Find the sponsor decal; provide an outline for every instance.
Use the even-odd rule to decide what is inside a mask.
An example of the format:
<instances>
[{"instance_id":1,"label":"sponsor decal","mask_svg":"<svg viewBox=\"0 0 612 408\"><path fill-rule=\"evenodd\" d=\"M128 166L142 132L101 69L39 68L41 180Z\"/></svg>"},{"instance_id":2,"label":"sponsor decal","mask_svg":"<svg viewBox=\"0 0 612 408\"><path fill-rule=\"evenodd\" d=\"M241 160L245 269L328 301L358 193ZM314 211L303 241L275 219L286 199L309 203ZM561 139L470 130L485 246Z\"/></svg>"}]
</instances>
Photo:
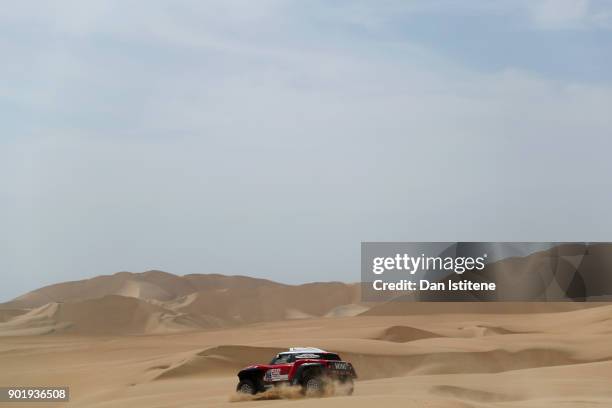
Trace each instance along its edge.
<instances>
[{"instance_id":1,"label":"sponsor decal","mask_svg":"<svg viewBox=\"0 0 612 408\"><path fill-rule=\"evenodd\" d=\"M269 382L284 381L288 380L288 374L283 375L280 368L273 368L268 370L267 370L265 374L264 375L264 381Z\"/></svg>"}]
</instances>

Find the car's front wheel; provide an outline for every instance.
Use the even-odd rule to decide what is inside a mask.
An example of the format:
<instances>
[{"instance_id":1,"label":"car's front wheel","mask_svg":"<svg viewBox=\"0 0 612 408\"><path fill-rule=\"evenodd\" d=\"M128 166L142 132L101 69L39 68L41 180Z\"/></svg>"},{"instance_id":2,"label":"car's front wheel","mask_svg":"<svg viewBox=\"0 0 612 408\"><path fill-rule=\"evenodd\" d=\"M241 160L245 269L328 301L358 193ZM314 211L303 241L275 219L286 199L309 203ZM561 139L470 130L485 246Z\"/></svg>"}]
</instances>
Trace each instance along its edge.
<instances>
[{"instance_id":1,"label":"car's front wheel","mask_svg":"<svg viewBox=\"0 0 612 408\"><path fill-rule=\"evenodd\" d=\"M237 386L236 391L240 393L253 395L254 394L255 394L257 390L253 381L249 379L242 379L244 380L240 380Z\"/></svg>"}]
</instances>

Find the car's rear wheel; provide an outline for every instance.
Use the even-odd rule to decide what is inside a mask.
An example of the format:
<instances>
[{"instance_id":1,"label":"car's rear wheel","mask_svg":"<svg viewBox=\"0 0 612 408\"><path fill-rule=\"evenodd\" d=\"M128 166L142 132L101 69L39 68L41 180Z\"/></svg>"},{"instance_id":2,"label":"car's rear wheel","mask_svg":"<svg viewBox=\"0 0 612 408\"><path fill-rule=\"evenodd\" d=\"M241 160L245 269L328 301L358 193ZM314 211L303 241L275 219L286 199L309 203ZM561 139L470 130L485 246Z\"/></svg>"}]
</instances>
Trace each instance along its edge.
<instances>
[{"instance_id":1,"label":"car's rear wheel","mask_svg":"<svg viewBox=\"0 0 612 408\"><path fill-rule=\"evenodd\" d=\"M340 395L352 395L354 390L354 383L353 378L349 377L344 377L339 379L339 384L336 388L336 393Z\"/></svg>"},{"instance_id":2,"label":"car's rear wheel","mask_svg":"<svg viewBox=\"0 0 612 408\"><path fill-rule=\"evenodd\" d=\"M325 384L322 377L320 375L314 374L315 375L310 375L305 378L303 382L303 388L305 396L314 397L323 395L324 391Z\"/></svg>"},{"instance_id":3,"label":"car's rear wheel","mask_svg":"<svg viewBox=\"0 0 612 408\"><path fill-rule=\"evenodd\" d=\"M253 381L249 379L244 379L239 382L237 386L236 391L243 394L248 394L252 395L256 393L258 391L257 390Z\"/></svg>"}]
</instances>

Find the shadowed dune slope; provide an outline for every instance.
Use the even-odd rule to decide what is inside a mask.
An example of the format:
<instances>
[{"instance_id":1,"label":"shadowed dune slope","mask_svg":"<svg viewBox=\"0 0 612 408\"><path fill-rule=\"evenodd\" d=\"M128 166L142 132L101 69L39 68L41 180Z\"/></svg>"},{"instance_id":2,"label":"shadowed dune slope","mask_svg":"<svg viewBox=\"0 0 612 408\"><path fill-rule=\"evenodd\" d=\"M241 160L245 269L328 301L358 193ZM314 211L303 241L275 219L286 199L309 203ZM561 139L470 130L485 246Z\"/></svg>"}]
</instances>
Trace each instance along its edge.
<instances>
[{"instance_id":1,"label":"shadowed dune slope","mask_svg":"<svg viewBox=\"0 0 612 408\"><path fill-rule=\"evenodd\" d=\"M27 310L23 309L0 309L0 323L11 319L27 312Z\"/></svg>"},{"instance_id":2,"label":"shadowed dune slope","mask_svg":"<svg viewBox=\"0 0 612 408\"><path fill-rule=\"evenodd\" d=\"M227 322L237 324L315 316L323 316L333 311L337 311L339 306L354 305L358 300L359 294L357 285L348 285L341 283L329 282L331 283L317 283L294 286L263 286L255 288L244 288L238 287L223 289L201 291L193 294L189 300L182 303L178 302L172 309L196 315L204 313L215 316Z\"/></svg>"},{"instance_id":3,"label":"shadowed dune slope","mask_svg":"<svg viewBox=\"0 0 612 408\"><path fill-rule=\"evenodd\" d=\"M432 332L408 326L391 326L391 327L384 329L376 339L381 340L404 343L407 342L429 338L442 337L442 336Z\"/></svg>"}]
</instances>

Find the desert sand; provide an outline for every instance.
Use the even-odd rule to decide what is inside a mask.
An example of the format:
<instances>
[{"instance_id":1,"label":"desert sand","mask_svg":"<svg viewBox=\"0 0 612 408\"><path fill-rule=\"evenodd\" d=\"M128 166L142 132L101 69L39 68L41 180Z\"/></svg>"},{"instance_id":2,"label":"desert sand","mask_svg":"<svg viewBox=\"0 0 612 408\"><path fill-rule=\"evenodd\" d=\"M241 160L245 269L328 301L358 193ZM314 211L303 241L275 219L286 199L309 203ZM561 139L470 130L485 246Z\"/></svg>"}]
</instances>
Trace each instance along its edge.
<instances>
[{"instance_id":1,"label":"desert sand","mask_svg":"<svg viewBox=\"0 0 612 408\"><path fill-rule=\"evenodd\" d=\"M428 407L612 407L612 304L410 303L360 304L356 285L321 283L297 287L243 277L200 275L184 278L156 271L143 274L123 273L43 288L0 306L0 384L19 386L71 386L70 403L37 403L32 406L103 407ZM290 393L269 395L270 399L238 401L235 397L236 371L252 363L268 361L276 352L291 346L314 346L337 352L355 365L359 376L354 395L304 399ZM277 296L268 306L258 305L271 295ZM25 402L5 406L26 407Z\"/></svg>"}]
</instances>

